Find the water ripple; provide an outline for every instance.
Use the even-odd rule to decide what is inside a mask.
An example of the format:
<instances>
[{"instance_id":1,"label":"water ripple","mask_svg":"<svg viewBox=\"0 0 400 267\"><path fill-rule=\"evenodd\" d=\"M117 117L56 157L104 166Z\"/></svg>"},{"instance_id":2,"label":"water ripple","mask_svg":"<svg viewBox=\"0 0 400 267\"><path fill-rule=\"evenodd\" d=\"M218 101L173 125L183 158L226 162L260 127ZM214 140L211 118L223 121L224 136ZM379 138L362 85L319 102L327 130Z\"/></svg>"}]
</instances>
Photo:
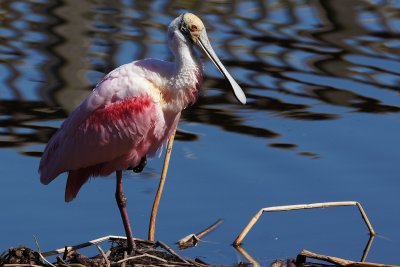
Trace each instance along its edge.
<instances>
[{"instance_id":1,"label":"water ripple","mask_svg":"<svg viewBox=\"0 0 400 267\"><path fill-rule=\"evenodd\" d=\"M396 113L400 111L398 97L400 44L398 31L400 7L391 1L351 1L352 8L345 7L336 1L303 1L283 2L275 1L211 2L194 4L169 1L143 3L139 2L120 2L115 6L102 1L98 2L83 1L78 13L72 3L37 1L30 3L19 1L2 1L0 17L3 23L1 29L0 62L3 75L0 80L1 88L0 130L1 146L20 146L45 143L54 131L53 127L40 126L43 121L57 122L63 119L105 74L117 66L135 59L149 57L171 58L165 43L165 32L169 21L177 15L177 10L196 10L204 20L215 48L225 63L245 89L249 99L249 105L238 107L225 82L207 62L205 86L208 90L192 110L183 114L183 120L218 126L224 130L261 138L275 138L283 135L279 130L251 125L238 109L254 113L268 113L292 120L307 121L339 120L344 114L334 107L344 107L356 112L365 112L379 114ZM275 142L270 147L286 148L297 147L298 144ZM196 134L178 135L180 140L191 141L196 140Z\"/></svg>"}]
</instances>

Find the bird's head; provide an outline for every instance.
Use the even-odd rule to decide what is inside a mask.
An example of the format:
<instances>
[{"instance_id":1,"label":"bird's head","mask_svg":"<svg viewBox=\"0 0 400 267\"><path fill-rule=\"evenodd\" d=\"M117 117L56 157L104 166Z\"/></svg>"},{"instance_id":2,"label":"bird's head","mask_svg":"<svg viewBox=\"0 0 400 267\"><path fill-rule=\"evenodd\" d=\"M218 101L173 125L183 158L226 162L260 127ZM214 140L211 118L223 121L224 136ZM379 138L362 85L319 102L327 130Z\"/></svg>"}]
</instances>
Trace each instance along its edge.
<instances>
[{"instance_id":1,"label":"bird's head","mask_svg":"<svg viewBox=\"0 0 400 267\"><path fill-rule=\"evenodd\" d=\"M180 16L181 18L179 28L180 32L188 38L190 38L193 43L196 43L202 32L205 28L203 23L200 19L200 18L195 15L191 13L186 13Z\"/></svg>"},{"instance_id":2,"label":"bird's head","mask_svg":"<svg viewBox=\"0 0 400 267\"><path fill-rule=\"evenodd\" d=\"M246 102L246 96L241 88L229 73L224 66L214 51L209 41L204 24L199 17L191 13L184 13L171 22L169 26L168 31L170 47L172 50L179 49L181 45L194 45L198 47L203 53L209 57L209 58L228 81L230 84L237 100L243 104L247 103Z\"/></svg>"}]
</instances>

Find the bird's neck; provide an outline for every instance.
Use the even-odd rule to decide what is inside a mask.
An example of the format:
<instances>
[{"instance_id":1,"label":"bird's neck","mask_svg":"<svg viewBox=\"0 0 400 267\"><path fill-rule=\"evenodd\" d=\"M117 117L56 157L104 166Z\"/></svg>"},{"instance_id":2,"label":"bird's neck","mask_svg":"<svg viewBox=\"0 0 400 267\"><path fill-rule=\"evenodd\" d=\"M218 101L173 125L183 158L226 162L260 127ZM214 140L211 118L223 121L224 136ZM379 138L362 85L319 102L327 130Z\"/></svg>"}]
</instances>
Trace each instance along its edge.
<instances>
[{"instance_id":1,"label":"bird's neck","mask_svg":"<svg viewBox=\"0 0 400 267\"><path fill-rule=\"evenodd\" d=\"M189 105L194 103L197 99L202 81L203 73L203 67L201 61L194 52L192 47L187 46L183 46L174 54L175 58L174 67L174 73L172 77L169 82L169 87L175 103L174 104L181 110L185 108Z\"/></svg>"}]
</instances>

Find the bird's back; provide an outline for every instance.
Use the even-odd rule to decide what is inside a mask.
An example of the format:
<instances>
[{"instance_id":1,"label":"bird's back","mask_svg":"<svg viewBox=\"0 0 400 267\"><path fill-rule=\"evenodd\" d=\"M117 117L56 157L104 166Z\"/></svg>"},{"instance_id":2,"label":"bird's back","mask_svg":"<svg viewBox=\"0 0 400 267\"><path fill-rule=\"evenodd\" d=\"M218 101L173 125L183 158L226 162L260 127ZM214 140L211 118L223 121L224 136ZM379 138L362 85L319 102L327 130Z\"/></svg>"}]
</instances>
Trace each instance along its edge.
<instances>
[{"instance_id":1,"label":"bird's back","mask_svg":"<svg viewBox=\"0 0 400 267\"><path fill-rule=\"evenodd\" d=\"M167 139L178 122L180 111L164 110L158 93L159 88L167 79L169 63L163 61L147 60L134 62L122 66L109 73L96 87L90 95L71 114L52 138L47 145L40 163L39 171L41 175L41 182L47 184L57 177L61 172L69 171L69 176L67 184L66 200L70 201L74 198L82 185L89 177L108 175L116 170L123 170L131 166L136 166L144 155L153 155Z\"/></svg>"}]
</instances>

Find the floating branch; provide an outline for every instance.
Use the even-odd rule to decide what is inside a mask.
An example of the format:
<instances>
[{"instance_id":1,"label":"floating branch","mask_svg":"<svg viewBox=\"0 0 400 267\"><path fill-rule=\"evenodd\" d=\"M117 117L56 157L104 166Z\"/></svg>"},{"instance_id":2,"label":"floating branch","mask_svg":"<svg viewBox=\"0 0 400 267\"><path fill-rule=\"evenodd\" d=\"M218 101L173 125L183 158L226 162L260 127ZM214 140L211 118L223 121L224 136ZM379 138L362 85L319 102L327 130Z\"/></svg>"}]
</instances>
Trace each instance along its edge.
<instances>
[{"instance_id":1,"label":"floating branch","mask_svg":"<svg viewBox=\"0 0 400 267\"><path fill-rule=\"evenodd\" d=\"M302 250L297 257L296 262L297 266L298 265L305 263L306 257L325 261L341 266L368 267L400 267L400 266L384 264L377 263L361 262L356 262L336 257L317 254L310 251L304 250Z\"/></svg>"},{"instance_id":2,"label":"floating branch","mask_svg":"<svg viewBox=\"0 0 400 267\"><path fill-rule=\"evenodd\" d=\"M255 215L253 217L237 237L233 243L234 246L239 246L242 242L242 241L248 233L264 212L268 212L287 211L305 209L325 208L343 206L357 206L360 212L362 217L368 228L371 236L377 235L376 234L364 210L359 202L353 201L344 201L340 202L326 202L322 203L302 204L296 205L278 206L263 208Z\"/></svg>"}]
</instances>

